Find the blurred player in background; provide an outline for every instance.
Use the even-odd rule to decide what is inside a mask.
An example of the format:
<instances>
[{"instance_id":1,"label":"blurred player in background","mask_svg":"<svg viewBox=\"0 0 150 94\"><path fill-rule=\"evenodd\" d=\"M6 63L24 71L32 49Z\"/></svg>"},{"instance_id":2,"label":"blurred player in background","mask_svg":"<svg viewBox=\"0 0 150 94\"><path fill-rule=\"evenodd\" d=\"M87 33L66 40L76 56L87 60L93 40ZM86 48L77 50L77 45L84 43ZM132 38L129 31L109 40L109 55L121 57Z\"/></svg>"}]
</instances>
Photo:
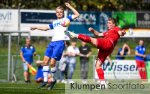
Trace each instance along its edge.
<instances>
[{"instance_id":1,"label":"blurred player in background","mask_svg":"<svg viewBox=\"0 0 150 94\"><path fill-rule=\"evenodd\" d=\"M38 66L37 71L35 78L36 82L39 83L43 82L44 76L43 77L43 73L42 69L43 71L43 66L41 64L37 64L37 68Z\"/></svg>"},{"instance_id":2,"label":"blurred player in background","mask_svg":"<svg viewBox=\"0 0 150 94\"><path fill-rule=\"evenodd\" d=\"M36 61L36 64L38 68L37 71L35 78L36 83L39 83L43 82L44 77L43 74L43 61ZM48 78L48 84L51 84L50 72L49 71Z\"/></svg>"},{"instance_id":3,"label":"blurred player in background","mask_svg":"<svg viewBox=\"0 0 150 94\"><path fill-rule=\"evenodd\" d=\"M68 32L69 35L73 38L77 38L83 41L91 44L95 47L99 49L98 55L96 63L96 69L99 79L101 83L102 84L106 84L104 78L104 72L101 66L104 62L107 56L111 54L114 48L117 43L117 42L120 37L120 36L124 36L126 32L124 31L126 30L120 30L120 28L116 26L116 20L113 18L108 18L107 25L108 29L109 30L103 33L101 33L93 29L94 28L89 28L89 31L93 33L94 35L98 37L103 37L101 38L93 38L86 35L80 34L76 34L72 32Z\"/></svg>"},{"instance_id":4,"label":"blurred player in background","mask_svg":"<svg viewBox=\"0 0 150 94\"><path fill-rule=\"evenodd\" d=\"M127 43L124 43L123 47L118 49L118 52L116 58L118 60L124 60L126 55L130 55L131 51L130 52L130 48Z\"/></svg>"},{"instance_id":5,"label":"blurred player in background","mask_svg":"<svg viewBox=\"0 0 150 94\"><path fill-rule=\"evenodd\" d=\"M50 43L49 44L46 50L43 62L44 62L43 71L44 79L44 83L40 86L42 87L46 85L47 83L48 75L49 67L49 63L50 61L51 73L52 78L55 78L53 77L55 72L56 72L56 69L55 64L56 66L56 61L59 61L61 58L63 51L65 47L65 45L64 41L66 37L65 32L67 29L67 27L63 27L61 24L61 22L65 19L67 18L64 18L64 11L63 7L59 6L56 8L56 12L57 20L56 20L52 23L46 26L37 26L31 27L31 30L37 30L35 29L39 30L46 31L50 29L55 29L53 30L54 32L54 36L52 38L52 42ZM79 14L69 3L65 3L66 6L73 11L74 14L67 17L70 21L71 21L79 16ZM52 89L56 82L56 79L51 80L53 81L50 87L50 89Z\"/></svg>"},{"instance_id":6,"label":"blurred player in background","mask_svg":"<svg viewBox=\"0 0 150 94\"><path fill-rule=\"evenodd\" d=\"M144 81L147 79L146 70L145 68L146 66L144 61L146 57L145 52L146 52L146 48L144 46L144 42L145 41L141 40L140 39L139 44L140 45L136 46L135 51L135 57L137 66L141 80Z\"/></svg>"},{"instance_id":7,"label":"blurred player in background","mask_svg":"<svg viewBox=\"0 0 150 94\"><path fill-rule=\"evenodd\" d=\"M33 62L33 56L37 55L36 54L35 47L31 45L30 38L26 38L26 44L25 45L21 47L20 54L21 59L23 63L24 73L24 79L26 83L30 82L30 75L28 65L27 67L26 63L32 64Z\"/></svg>"},{"instance_id":8,"label":"blurred player in background","mask_svg":"<svg viewBox=\"0 0 150 94\"><path fill-rule=\"evenodd\" d=\"M88 78L88 66L89 62L88 64L89 60L89 56L92 54L91 47L86 44L86 42L82 42L81 46L79 47L80 55L80 67L81 75L82 83L87 83L86 79Z\"/></svg>"}]
</instances>

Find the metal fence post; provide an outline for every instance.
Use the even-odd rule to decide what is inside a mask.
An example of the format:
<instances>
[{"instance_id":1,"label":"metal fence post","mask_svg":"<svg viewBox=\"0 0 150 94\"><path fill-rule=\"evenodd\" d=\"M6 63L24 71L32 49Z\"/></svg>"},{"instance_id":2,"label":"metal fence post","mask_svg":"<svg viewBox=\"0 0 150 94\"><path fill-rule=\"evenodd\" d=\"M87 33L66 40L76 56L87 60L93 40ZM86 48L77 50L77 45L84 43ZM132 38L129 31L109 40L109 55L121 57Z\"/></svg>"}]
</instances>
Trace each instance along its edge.
<instances>
[{"instance_id":1,"label":"metal fence post","mask_svg":"<svg viewBox=\"0 0 150 94\"><path fill-rule=\"evenodd\" d=\"M11 72L12 70L11 77L13 80L14 68L14 56L12 56L12 68Z\"/></svg>"},{"instance_id":2,"label":"metal fence post","mask_svg":"<svg viewBox=\"0 0 150 94\"><path fill-rule=\"evenodd\" d=\"M11 56L11 32L8 36L8 81L10 81L10 68Z\"/></svg>"}]
</instances>

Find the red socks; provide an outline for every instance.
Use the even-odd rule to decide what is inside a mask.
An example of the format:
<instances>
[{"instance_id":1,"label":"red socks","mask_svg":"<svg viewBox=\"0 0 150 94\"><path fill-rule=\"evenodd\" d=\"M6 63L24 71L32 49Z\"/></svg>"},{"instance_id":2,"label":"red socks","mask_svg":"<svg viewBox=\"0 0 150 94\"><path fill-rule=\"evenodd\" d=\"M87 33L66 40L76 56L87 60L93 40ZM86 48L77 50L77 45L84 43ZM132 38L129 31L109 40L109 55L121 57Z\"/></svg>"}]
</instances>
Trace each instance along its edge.
<instances>
[{"instance_id":1,"label":"red socks","mask_svg":"<svg viewBox=\"0 0 150 94\"><path fill-rule=\"evenodd\" d=\"M143 80L147 79L146 75L146 71L144 71L140 70L139 73L142 80Z\"/></svg>"},{"instance_id":2,"label":"red socks","mask_svg":"<svg viewBox=\"0 0 150 94\"><path fill-rule=\"evenodd\" d=\"M91 38L88 36L82 34L78 34L78 39L79 39L85 42L90 43L91 42Z\"/></svg>"},{"instance_id":3,"label":"red socks","mask_svg":"<svg viewBox=\"0 0 150 94\"><path fill-rule=\"evenodd\" d=\"M98 68L100 69L96 69L97 73L98 76L100 80L104 80L104 72L102 68Z\"/></svg>"}]
</instances>

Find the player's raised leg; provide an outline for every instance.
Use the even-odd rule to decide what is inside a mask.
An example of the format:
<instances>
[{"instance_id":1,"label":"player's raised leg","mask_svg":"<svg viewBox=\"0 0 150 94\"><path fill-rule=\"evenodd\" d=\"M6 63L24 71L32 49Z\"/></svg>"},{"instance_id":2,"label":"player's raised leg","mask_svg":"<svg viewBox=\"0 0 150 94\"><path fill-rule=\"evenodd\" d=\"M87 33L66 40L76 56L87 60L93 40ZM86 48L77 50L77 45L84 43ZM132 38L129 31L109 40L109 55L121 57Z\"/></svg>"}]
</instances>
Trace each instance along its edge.
<instances>
[{"instance_id":1,"label":"player's raised leg","mask_svg":"<svg viewBox=\"0 0 150 94\"><path fill-rule=\"evenodd\" d=\"M83 34L76 34L72 32L68 31L67 31L70 37L75 38L77 38L87 43L89 43L96 47L97 47L97 39L93 38Z\"/></svg>"}]
</instances>

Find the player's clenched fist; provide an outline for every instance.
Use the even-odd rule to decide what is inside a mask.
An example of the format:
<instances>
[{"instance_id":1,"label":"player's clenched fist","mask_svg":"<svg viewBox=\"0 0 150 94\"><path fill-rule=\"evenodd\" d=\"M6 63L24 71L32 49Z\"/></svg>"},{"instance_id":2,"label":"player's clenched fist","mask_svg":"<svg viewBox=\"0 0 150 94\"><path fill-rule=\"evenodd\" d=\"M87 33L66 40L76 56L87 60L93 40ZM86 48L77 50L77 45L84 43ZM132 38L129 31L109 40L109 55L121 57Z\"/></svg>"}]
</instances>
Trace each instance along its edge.
<instances>
[{"instance_id":1,"label":"player's clenched fist","mask_svg":"<svg viewBox=\"0 0 150 94\"><path fill-rule=\"evenodd\" d=\"M120 36L124 36L126 33L126 32L123 28L123 30L118 31Z\"/></svg>"},{"instance_id":2,"label":"player's clenched fist","mask_svg":"<svg viewBox=\"0 0 150 94\"><path fill-rule=\"evenodd\" d=\"M91 32L94 32L94 30L91 26L88 30Z\"/></svg>"},{"instance_id":3,"label":"player's clenched fist","mask_svg":"<svg viewBox=\"0 0 150 94\"><path fill-rule=\"evenodd\" d=\"M66 6L69 7L71 6L69 3L65 3Z\"/></svg>"}]
</instances>

